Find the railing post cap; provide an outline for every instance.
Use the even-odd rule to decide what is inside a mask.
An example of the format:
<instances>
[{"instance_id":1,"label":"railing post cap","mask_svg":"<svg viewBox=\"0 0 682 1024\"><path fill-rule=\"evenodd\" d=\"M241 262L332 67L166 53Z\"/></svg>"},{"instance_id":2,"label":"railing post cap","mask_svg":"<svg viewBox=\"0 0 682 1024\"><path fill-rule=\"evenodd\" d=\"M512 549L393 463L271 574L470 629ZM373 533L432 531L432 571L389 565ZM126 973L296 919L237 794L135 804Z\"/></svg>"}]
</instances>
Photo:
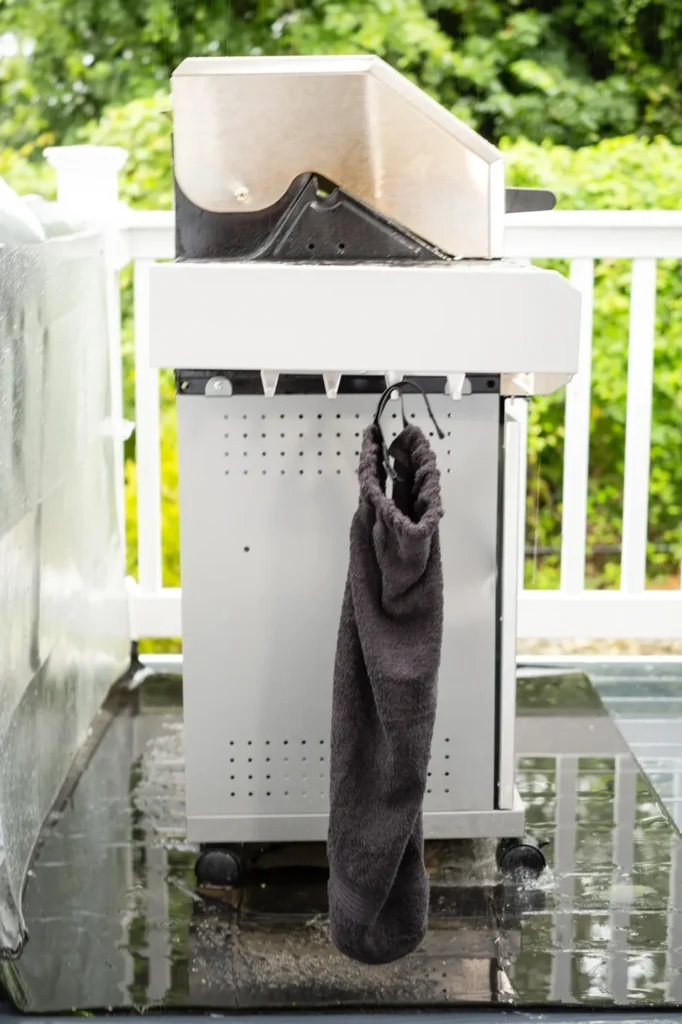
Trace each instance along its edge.
<instances>
[{"instance_id":1,"label":"railing post cap","mask_svg":"<svg viewBox=\"0 0 682 1024\"><path fill-rule=\"evenodd\" d=\"M123 167L128 158L128 151L121 147L115 146L103 146L91 144L49 147L44 150L44 155L48 163L57 170L74 170L88 165L93 168L97 166L101 169L107 168L113 171L118 171Z\"/></svg>"}]
</instances>

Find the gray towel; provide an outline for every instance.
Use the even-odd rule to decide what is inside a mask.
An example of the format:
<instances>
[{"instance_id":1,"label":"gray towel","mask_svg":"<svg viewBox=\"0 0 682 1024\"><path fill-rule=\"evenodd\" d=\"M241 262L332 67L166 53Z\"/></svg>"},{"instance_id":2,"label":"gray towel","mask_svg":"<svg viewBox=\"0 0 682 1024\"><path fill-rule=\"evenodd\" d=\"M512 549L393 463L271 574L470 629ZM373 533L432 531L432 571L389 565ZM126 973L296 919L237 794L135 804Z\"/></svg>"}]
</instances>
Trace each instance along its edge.
<instances>
[{"instance_id":1,"label":"gray towel","mask_svg":"<svg viewBox=\"0 0 682 1024\"><path fill-rule=\"evenodd\" d=\"M330 866L329 901L331 931L334 944L349 957L367 963L388 963L414 950L424 938L428 920L429 887L423 859L422 808L435 714L443 622L443 583L438 527L442 512L439 477L434 454L422 430L408 424L390 448L398 475L391 499L386 494L386 456L378 420L364 432L359 468L360 502L351 526L349 569L338 636L333 693L328 851Z\"/></svg>"}]
</instances>

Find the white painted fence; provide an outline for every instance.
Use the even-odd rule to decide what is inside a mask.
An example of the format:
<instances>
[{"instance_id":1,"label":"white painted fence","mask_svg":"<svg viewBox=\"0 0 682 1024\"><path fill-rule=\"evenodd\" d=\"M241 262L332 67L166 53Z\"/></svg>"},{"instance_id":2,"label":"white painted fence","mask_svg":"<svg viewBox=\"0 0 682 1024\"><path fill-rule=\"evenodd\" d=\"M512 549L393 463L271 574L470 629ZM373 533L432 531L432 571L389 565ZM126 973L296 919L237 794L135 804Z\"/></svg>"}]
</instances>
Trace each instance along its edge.
<instances>
[{"instance_id":1,"label":"white painted fence","mask_svg":"<svg viewBox=\"0 0 682 1024\"><path fill-rule=\"evenodd\" d=\"M580 372L567 389L560 590L521 591L519 599L519 636L526 638L682 638L682 591L646 591L645 584L657 258L682 258L682 212L652 211L622 212L555 212L509 215L505 231L507 255L516 257L569 259L571 279L583 294ZM585 567L594 264L600 258L632 259L621 585L618 591L585 591ZM156 260L174 257L174 218L172 212L123 212L117 226L119 250L118 266L130 259L134 264L139 575L129 590L133 635L139 637L172 637L181 635L179 590L162 588L161 497L158 372L148 366L149 312L149 266ZM59 178L59 192L72 199L75 187L91 179L86 166L91 159L99 181L98 192L109 197L115 194L116 169L113 162L104 181L102 159L93 150L81 151L78 161L65 157ZM53 150L52 163L60 163Z\"/></svg>"}]
</instances>

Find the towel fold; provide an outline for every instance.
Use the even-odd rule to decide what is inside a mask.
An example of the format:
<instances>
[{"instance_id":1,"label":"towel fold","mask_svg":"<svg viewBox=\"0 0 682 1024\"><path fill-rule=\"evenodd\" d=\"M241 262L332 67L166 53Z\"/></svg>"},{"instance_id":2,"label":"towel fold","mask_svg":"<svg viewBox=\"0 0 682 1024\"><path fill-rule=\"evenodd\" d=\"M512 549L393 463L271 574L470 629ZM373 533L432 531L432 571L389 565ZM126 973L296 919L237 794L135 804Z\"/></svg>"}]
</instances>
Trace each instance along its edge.
<instances>
[{"instance_id":1,"label":"towel fold","mask_svg":"<svg viewBox=\"0 0 682 1024\"><path fill-rule=\"evenodd\" d=\"M434 454L422 431L408 424L388 449L397 473L391 498L386 495L385 449L377 421L364 431L359 468L360 500L351 526L349 567L338 636L333 689L328 850L330 866L329 901L332 941L351 958L371 964L387 963L408 954L420 944L427 929L429 889L423 854L422 809L436 708L437 682L443 627L443 583L438 527L442 512L439 477Z\"/></svg>"}]
</instances>

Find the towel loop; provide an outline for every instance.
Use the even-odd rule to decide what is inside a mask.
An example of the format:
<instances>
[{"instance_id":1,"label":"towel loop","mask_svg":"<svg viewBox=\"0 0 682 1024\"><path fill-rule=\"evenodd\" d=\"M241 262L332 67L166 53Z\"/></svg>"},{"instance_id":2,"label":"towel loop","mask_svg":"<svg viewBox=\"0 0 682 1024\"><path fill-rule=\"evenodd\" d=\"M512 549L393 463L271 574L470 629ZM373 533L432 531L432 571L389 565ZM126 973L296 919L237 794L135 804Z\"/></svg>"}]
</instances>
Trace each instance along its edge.
<instances>
[{"instance_id":1,"label":"towel loop","mask_svg":"<svg viewBox=\"0 0 682 1024\"><path fill-rule=\"evenodd\" d=\"M403 425L403 429L408 426L404 405L404 389L409 388L422 395L429 415L438 436L442 440L445 436L436 419L426 392L415 381L405 379L392 384L386 388L379 400L374 419L374 425L378 429L381 440L383 459L387 474L395 481L397 474L390 462L388 450L383 432L381 428L380 419L393 392L398 391L400 395Z\"/></svg>"}]
</instances>

